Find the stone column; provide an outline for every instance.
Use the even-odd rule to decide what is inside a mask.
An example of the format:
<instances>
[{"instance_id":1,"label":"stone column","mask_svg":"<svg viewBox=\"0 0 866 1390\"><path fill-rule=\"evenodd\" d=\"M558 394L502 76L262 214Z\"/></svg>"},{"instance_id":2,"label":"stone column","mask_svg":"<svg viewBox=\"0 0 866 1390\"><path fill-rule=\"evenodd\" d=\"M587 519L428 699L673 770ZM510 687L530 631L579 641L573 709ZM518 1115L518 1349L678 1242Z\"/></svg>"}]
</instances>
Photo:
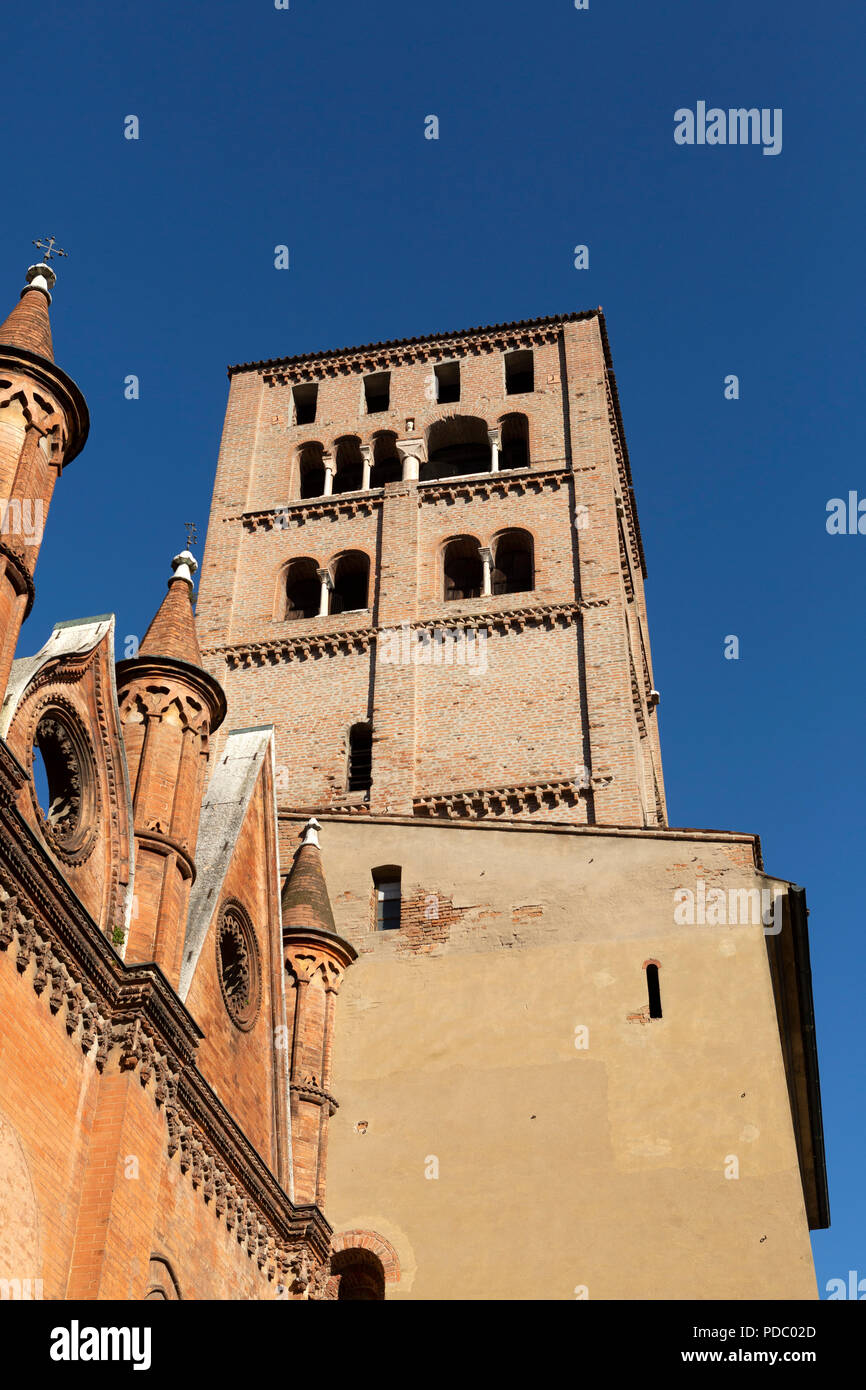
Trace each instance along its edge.
<instances>
[{"instance_id":1,"label":"stone column","mask_svg":"<svg viewBox=\"0 0 866 1390\"><path fill-rule=\"evenodd\" d=\"M491 472L498 472L500 468L501 431L499 427L488 430L488 436L491 447Z\"/></svg>"},{"instance_id":2,"label":"stone column","mask_svg":"<svg viewBox=\"0 0 866 1390\"><path fill-rule=\"evenodd\" d=\"M492 592L492 572L493 560L492 551L486 547L479 547L479 552L482 562L483 567L482 590L482 596L490 596Z\"/></svg>"},{"instance_id":3,"label":"stone column","mask_svg":"<svg viewBox=\"0 0 866 1390\"><path fill-rule=\"evenodd\" d=\"M320 599L319 616L327 616L329 611L329 595L333 590L333 580L328 569L318 569L317 574L321 584Z\"/></svg>"},{"instance_id":4,"label":"stone column","mask_svg":"<svg viewBox=\"0 0 866 1390\"><path fill-rule=\"evenodd\" d=\"M324 487L323 496L331 496L333 492L333 482L336 470L336 461L333 454L325 453L323 456L323 464L325 472Z\"/></svg>"},{"instance_id":5,"label":"stone column","mask_svg":"<svg viewBox=\"0 0 866 1390\"><path fill-rule=\"evenodd\" d=\"M366 491L370 489L371 474L373 466L373 448L369 445L362 445L360 449L363 462L363 466L361 490Z\"/></svg>"},{"instance_id":6,"label":"stone column","mask_svg":"<svg viewBox=\"0 0 866 1390\"><path fill-rule=\"evenodd\" d=\"M403 464L402 481L417 481L419 476L420 464L425 461L425 450L423 441L419 440L397 441L396 447Z\"/></svg>"}]
</instances>

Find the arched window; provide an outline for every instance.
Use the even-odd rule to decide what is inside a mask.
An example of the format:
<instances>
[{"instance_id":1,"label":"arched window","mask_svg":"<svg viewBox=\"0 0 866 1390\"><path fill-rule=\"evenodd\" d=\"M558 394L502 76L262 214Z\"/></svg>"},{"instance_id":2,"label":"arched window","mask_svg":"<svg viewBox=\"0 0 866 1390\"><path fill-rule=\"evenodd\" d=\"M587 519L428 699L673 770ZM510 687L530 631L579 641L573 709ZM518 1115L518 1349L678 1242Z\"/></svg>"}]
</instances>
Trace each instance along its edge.
<instances>
[{"instance_id":1,"label":"arched window","mask_svg":"<svg viewBox=\"0 0 866 1390\"><path fill-rule=\"evenodd\" d=\"M334 494L361 490L363 477L363 461L360 449L360 440L354 436L348 436L336 441L336 472L333 485Z\"/></svg>"},{"instance_id":2,"label":"arched window","mask_svg":"<svg viewBox=\"0 0 866 1390\"><path fill-rule=\"evenodd\" d=\"M396 444L397 436L391 432L382 432L373 438L373 467L371 471L371 488L379 488L390 482L400 481L402 477L402 462L397 452Z\"/></svg>"},{"instance_id":3,"label":"arched window","mask_svg":"<svg viewBox=\"0 0 866 1390\"><path fill-rule=\"evenodd\" d=\"M649 1018L658 1019L662 1018L662 1013L659 978L659 966L657 962L651 961L645 965L647 983L649 1010Z\"/></svg>"},{"instance_id":4,"label":"arched window","mask_svg":"<svg viewBox=\"0 0 866 1390\"><path fill-rule=\"evenodd\" d=\"M496 539L493 548L492 593L497 594L510 594L531 591L534 587L533 544L531 534L519 528L502 532Z\"/></svg>"},{"instance_id":5,"label":"arched window","mask_svg":"<svg viewBox=\"0 0 866 1390\"><path fill-rule=\"evenodd\" d=\"M331 1259L331 1271L340 1277L337 1301L385 1301L385 1273L382 1263L372 1251L358 1247L335 1252Z\"/></svg>"},{"instance_id":6,"label":"arched window","mask_svg":"<svg viewBox=\"0 0 866 1390\"><path fill-rule=\"evenodd\" d=\"M501 422L501 437L500 470L525 468L529 466L528 421L526 415L513 413L504 417Z\"/></svg>"},{"instance_id":7,"label":"arched window","mask_svg":"<svg viewBox=\"0 0 866 1390\"><path fill-rule=\"evenodd\" d=\"M372 784L372 727L369 722L355 724L349 731L347 786L347 792L368 792Z\"/></svg>"},{"instance_id":8,"label":"arched window","mask_svg":"<svg viewBox=\"0 0 866 1390\"><path fill-rule=\"evenodd\" d=\"M451 416L431 424L427 434L427 462L421 464L419 476L421 482L489 471L491 463L491 450L486 422L480 418L465 416Z\"/></svg>"},{"instance_id":9,"label":"arched window","mask_svg":"<svg viewBox=\"0 0 866 1390\"><path fill-rule=\"evenodd\" d=\"M317 572L317 562L313 559L306 557L291 561L286 572L286 598L285 617L286 621L312 617L318 615L320 605L321 585Z\"/></svg>"},{"instance_id":10,"label":"arched window","mask_svg":"<svg viewBox=\"0 0 866 1390\"><path fill-rule=\"evenodd\" d=\"M443 558L444 584L444 597L447 601L477 597L481 595L483 584L483 567L477 539L470 536L461 536L448 541L444 549Z\"/></svg>"},{"instance_id":11,"label":"arched window","mask_svg":"<svg viewBox=\"0 0 866 1390\"><path fill-rule=\"evenodd\" d=\"M302 447L299 458L300 486L301 499L319 497L324 494L325 474L323 458L324 450L322 444L310 442Z\"/></svg>"},{"instance_id":12,"label":"arched window","mask_svg":"<svg viewBox=\"0 0 866 1390\"><path fill-rule=\"evenodd\" d=\"M353 551L340 555L332 567L333 587L331 598L330 611L335 614L364 610L369 606L368 594L369 586L369 557L362 552Z\"/></svg>"}]
</instances>

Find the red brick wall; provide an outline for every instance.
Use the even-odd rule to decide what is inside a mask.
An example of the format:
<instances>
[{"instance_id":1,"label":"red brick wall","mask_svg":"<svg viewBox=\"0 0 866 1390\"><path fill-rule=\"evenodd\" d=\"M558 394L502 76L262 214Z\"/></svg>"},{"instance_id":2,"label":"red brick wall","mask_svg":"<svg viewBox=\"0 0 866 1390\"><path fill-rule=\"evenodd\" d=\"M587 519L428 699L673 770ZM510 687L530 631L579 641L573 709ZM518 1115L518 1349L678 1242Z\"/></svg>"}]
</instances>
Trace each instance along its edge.
<instances>
[{"instance_id":1,"label":"red brick wall","mask_svg":"<svg viewBox=\"0 0 866 1390\"><path fill-rule=\"evenodd\" d=\"M529 341L517 329L456 339L413 352L387 349L345 356L337 363L306 361L279 371L245 370L233 376L219 462L198 604L199 629L208 665L227 687L231 724L272 720L277 728L277 762L286 769L277 792L282 805L327 805L339 800L345 768L345 731L352 722L374 715L373 811L412 814L413 798L447 790L575 777L585 765L597 776L592 793L564 810L574 820L635 826L665 819L656 718L648 699L652 678L635 526L599 321L595 316L551 325L534 345L535 391L506 396L503 353ZM300 505L298 455L302 443L316 440L330 452L344 434L371 444L377 431L390 430L400 439L422 439L429 423L453 414L482 418L490 429L515 410L529 419L531 477L482 475L473 485L397 483L377 492ZM363 627L386 628L551 604L572 605L568 622L538 621L490 634L484 675L387 664L368 637L360 647L298 649L299 639L319 639ZM536 580L533 593L445 604L442 591L442 545L449 537L470 534L485 546L506 527L526 528L534 539ZM346 548L363 550L374 559L369 614L282 621L282 583L288 559L310 555L322 566ZM435 359L461 358L461 401L447 405L432 404L429 389ZM387 413L363 414L363 375L384 365L391 369L391 407ZM299 379L319 381L316 422L294 426L290 385ZM585 508L586 525L575 526L575 508ZM519 814L546 816L524 804Z\"/></svg>"}]
</instances>

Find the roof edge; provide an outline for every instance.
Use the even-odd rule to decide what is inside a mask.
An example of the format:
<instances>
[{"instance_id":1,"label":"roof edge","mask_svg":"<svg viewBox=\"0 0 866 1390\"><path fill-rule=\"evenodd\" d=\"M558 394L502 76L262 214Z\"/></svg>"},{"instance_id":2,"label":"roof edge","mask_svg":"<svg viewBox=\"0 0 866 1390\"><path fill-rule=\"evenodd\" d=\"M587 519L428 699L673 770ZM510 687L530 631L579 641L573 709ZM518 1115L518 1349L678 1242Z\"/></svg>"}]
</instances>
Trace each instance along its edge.
<instances>
[{"instance_id":1,"label":"roof edge","mask_svg":"<svg viewBox=\"0 0 866 1390\"><path fill-rule=\"evenodd\" d=\"M594 309L466 328L413 337L408 337L324 350L315 352L228 365L227 372L229 378L236 374L304 363L321 361L379 350L394 350L404 347L470 337L482 333L490 333L551 326L602 317L601 309Z\"/></svg>"}]
</instances>

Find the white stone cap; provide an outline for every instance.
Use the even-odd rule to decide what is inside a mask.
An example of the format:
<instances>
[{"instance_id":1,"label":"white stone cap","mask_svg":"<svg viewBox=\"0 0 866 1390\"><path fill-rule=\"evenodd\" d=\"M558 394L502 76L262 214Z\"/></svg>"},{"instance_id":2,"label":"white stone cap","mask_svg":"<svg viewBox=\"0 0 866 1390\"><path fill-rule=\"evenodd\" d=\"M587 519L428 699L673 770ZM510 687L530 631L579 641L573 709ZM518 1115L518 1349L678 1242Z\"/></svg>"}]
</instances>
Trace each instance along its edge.
<instances>
[{"instance_id":1,"label":"white stone cap","mask_svg":"<svg viewBox=\"0 0 866 1390\"><path fill-rule=\"evenodd\" d=\"M198 568L198 564L194 556L188 549L174 556L171 563L173 571L172 578L182 579L193 585L193 575Z\"/></svg>"},{"instance_id":2,"label":"white stone cap","mask_svg":"<svg viewBox=\"0 0 866 1390\"><path fill-rule=\"evenodd\" d=\"M320 843L318 837L318 831L322 828L316 817L311 817L304 827L302 845L311 844L320 847Z\"/></svg>"},{"instance_id":3,"label":"white stone cap","mask_svg":"<svg viewBox=\"0 0 866 1390\"><path fill-rule=\"evenodd\" d=\"M51 300L51 290L56 282L56 275L52 268L44 262L29 266L25 277L27 284L21 294L30 289L38 289L45 293L50 304Z\"/></svg>"}]
</instances>

